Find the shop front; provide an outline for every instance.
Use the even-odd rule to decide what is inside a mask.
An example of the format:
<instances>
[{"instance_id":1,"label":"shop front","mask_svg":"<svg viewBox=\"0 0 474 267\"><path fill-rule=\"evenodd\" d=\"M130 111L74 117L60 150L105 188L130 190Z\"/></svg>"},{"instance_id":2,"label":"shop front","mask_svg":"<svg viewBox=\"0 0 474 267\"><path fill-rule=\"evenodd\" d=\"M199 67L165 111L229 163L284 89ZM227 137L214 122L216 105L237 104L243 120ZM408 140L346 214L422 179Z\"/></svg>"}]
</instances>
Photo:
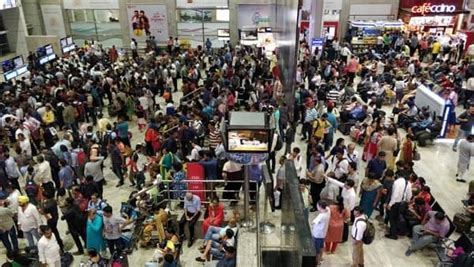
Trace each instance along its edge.
<instances>
[{"instance_id":1,"label":"shop front","mask_svg":"<svg viewBox=\"0 0 474 267\"><path fill-rule=\"evenodd\" d=\"M463 0L432 0L428 1L420 0L400 0L400 9L399 16L406 25L408 31L414 31L427 32L435 34L452 34L457 32L462 26L465 13L469 13L465 9Z\"/></svg>"},{"instance_id":2,"label":"shop front","mask_svg":"<svg viewBox=\"0 0 474 267\"><path fill-rule=\"evenodd\" d=\"M348 32L346 36L346 41L350 42L353 50L354 54L363 54L372 49L376 46L377 42L377 37L386 34L390 33L394 31L401 31L404 25L402 21L388 21L353 20L349 20L348 23Z\"/></svg>"}]
</instances>

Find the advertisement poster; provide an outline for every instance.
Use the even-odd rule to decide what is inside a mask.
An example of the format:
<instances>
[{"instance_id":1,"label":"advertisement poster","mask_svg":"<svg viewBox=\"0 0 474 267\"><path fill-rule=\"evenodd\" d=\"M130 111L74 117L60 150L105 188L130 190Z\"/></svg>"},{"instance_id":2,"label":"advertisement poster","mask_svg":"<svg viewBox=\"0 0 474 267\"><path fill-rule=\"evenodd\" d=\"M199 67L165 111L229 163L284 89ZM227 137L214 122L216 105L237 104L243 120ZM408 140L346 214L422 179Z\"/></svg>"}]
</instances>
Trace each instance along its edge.
<instances>
[{"instance_id":1,"label":"advertisement poster","mask_svg":"<svg viewBox=\"0 0 474 267\"><path fill-rule=\"evenodd\" d=\"M48 35L55 35L61 38L66 36L65 27L62 13L60 5L41 5L41 8L43 20L45 27L47 36Z\"/></svg>"},{"instance_id":2,"label":"advertisement poster","mask_svg":"<svg viewBox=\"0 0 474 267\"><path fill-rule=\"evenodd\" d=\"M192 163L192 162L187 164L187 180L205 180L205 176L204 167L198 163ZM200 197L200 198L203 202L206 198L205 199L205 194L206 193L201 190L205 190L205 186L203 182L189 182L188 185L188 190L192 192L194 194Z\"/></svg>"},{"instance_id":3,"label":"advertisement poster","mask_svg":"<svg viewBox=\"0 0 474 267\"><path fill-rule=\"evenodd\" d=\"M215 9L216 8L224 8L228 7L228 0L176 0L176 7L179 8L188 8L186 9L193 8L211 8Z\"/></svg>"},{"instance_id":4,"label":"advertisement poster","mask_svg":"<svg viewBox=\"0 0 474 267\"><path fill-rule=\"evenodd\" d=\"M241 29L245 27L258 27L260 22L261 23L267 22L269 25L270 9L270 5L247 5L241 4L243 5L239 5L238 14L238 28Z\"/></svg>"},{"instance_id":5,"label":"advertisement poster","mask_svg":"<svg viewBox=\"0 0 474 267\"><path fill-rule=\"evenodd\" d=\"M127 9L128 19L130 30L130 37L135 39L139 42L145 42L148 36L155 36L155 40L162 42L166 42L169 37L168 30L167 9L165 5L128 5Z\"/></svg>"},{"instance_id":6,"label":"advertisement poster","mask_svg":"<svg viewBox=\"0 0 474 267\"><path fill-rule=\"evenodd\" d=\"M119 9L119 4L118 0L64 0L64 8L67 9Z\"/></svg>"}]
</instances>

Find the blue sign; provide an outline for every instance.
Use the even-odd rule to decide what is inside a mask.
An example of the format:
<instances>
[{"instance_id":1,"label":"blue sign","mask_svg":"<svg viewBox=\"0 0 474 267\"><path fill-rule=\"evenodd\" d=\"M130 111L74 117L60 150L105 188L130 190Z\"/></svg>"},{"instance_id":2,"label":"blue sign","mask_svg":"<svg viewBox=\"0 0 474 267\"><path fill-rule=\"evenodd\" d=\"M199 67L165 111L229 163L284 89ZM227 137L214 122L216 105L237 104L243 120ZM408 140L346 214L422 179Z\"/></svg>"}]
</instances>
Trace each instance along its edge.
<instances>
[{"instance_id":1,"label":"blue sign","mask_svg":"<svg viewBox=\"0 0 474 267\"><path fill-rule=\"evenodd\" d=\"M317 46L322 47L324 43L324 38L313 38L312 41L312 47L316 47Z\"/></svg>"}]
</instances>

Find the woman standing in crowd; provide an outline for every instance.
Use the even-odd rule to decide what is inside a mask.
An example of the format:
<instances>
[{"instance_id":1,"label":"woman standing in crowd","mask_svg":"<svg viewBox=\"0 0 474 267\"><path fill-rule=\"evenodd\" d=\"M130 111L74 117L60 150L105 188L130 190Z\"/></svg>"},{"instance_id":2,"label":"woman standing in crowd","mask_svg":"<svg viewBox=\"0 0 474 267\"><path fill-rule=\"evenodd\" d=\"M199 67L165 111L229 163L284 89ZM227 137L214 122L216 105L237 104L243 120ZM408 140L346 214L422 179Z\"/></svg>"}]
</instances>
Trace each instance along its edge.
<instances>
[{"instance_id":1,"label":"woman standing in crowd","mask_svg":"<svg viewBox=\"0 0 474 267\"><path fill-rule=\"evenodd\" d=\"M335 253L338 243L342 243L343 235L344 223L350 219L350 212L348 208L344 206L344 200L340 195L337 199L337 203L332 204L329 206L330 210L330 217L328 231L325 240L325 251L328 253Z\"/></svg>"}]
</instances>

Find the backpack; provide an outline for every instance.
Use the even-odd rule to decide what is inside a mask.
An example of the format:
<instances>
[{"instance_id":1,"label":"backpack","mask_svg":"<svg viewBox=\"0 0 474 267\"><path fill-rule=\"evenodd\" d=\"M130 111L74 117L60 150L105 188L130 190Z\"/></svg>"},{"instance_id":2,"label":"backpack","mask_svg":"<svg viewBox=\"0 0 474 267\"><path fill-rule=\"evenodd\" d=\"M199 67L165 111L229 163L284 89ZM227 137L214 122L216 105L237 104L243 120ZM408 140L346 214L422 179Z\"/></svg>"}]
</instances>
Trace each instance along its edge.
<instances>
[{"instance_id":1,"label":"backpack","mask_svg":"<svg viewBox=\"0 0 474 267\"><path fill-rule=\"evenodd\" d=\"M60 261L61 267L69 267L71 266L74 259L72 254L68 252L65 252L65 253L61 255Z\"/></svg>"},{"instance_id":2,"label":"backpack","mask_svg":"<svg viewBox=\"0 0 474 267\"><path fill-rule=\"evenodd\" d=\"M375 227L372 222L371 222L366 219L360 219L356 221L355 224L359 221L363 221L366 222L366 228L363 234L362 240L364 244L368 244L367 245L372 243L375 237Z\"/></svg>"},{"instance_id":3,"label":"backpack","mask_svg":"<svg viewBox=\"0 0 474 267\"><path fill-rule=\"evenodd\" d=\"M79 166L84 166L86 164L87 160L87 154L82 150L78 152L77 153L77 161Z\"/></svg>"}]
</instances>

